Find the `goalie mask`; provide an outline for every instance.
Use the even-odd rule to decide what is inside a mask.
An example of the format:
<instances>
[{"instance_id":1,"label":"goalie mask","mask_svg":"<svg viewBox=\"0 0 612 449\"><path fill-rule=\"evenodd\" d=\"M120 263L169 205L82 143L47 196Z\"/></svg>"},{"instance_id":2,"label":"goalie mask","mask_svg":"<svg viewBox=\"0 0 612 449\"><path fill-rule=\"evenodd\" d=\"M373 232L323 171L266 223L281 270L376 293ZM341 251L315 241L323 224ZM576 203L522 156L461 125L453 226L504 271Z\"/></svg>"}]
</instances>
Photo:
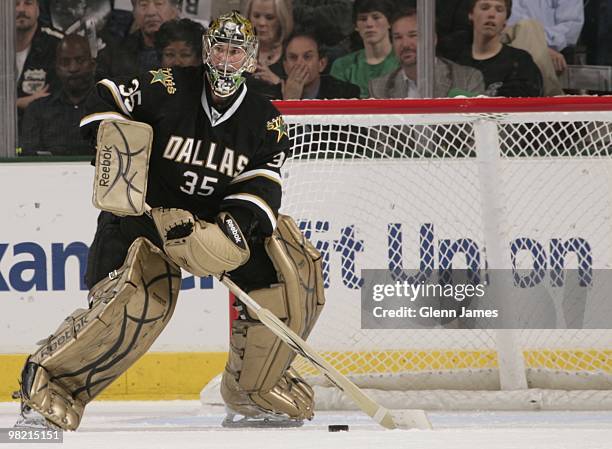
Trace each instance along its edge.
<instances>
[{"instance_id":1,"label":"goalie mask","mask_svg":"<svg viewBox=\"0 0 612 449\"><path fill-rule=\"evenodd\" d=\"M208 30L203 36L203 60L207 70L207 75L214 93L222 98L232 95L245 82L244 72L252 73L256 70L258 43L251 22L236 11L234 12L222 15L211 24Z\"/></svg>"}]
</instances>

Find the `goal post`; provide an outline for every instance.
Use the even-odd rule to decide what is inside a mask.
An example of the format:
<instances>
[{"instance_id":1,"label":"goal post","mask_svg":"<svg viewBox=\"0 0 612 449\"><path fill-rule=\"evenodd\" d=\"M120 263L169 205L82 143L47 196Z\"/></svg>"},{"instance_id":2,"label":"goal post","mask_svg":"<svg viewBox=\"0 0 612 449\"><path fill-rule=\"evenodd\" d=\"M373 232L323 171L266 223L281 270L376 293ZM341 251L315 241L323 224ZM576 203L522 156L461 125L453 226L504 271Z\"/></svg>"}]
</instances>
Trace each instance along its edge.
<instances>
[{"instance_id":1,"label":"goal post","mask_svg":"<svg viewBox=\"0 0 612 449\"><path fill-rule=\"evenodd\" d=\"M612 97L558 97L521 99L491 98L416 100L323 100L275 102L288 126L293 151L283 167L283 213L291 215L322 254L327 304L308 342L332 364L387 407L442 409L612 409L612 325L612 283L605 274L612 268ZM420 272L445 268L464 268L473 265L487 274L493 270L528 270L544 273L536 281L551 300L531 314L542 328L506 329L466 328L459 320L442 328L370 329L362 327L361 295L363 269ZM350 404L306 363L298 358L294 364L315 386L318 407L349 408ZM519 300L509 293L508 301Z\"/></svg>"}]
</instances>

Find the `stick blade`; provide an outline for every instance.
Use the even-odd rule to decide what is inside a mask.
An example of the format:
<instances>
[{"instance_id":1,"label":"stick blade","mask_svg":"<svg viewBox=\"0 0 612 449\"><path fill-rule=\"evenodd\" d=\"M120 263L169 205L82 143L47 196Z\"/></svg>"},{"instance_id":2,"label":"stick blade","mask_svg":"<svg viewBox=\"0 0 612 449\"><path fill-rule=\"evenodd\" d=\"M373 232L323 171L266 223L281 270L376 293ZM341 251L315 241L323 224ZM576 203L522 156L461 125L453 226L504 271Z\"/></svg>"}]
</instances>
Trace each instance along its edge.
<instances>
[{"instance_id":1,"label":"stick blade","mask_svg":"<svg viewBox=\"0 0 612 449\"><path fill-rule=\"evenodd\" d=\"M389 412L397 429L410 429L431 430L432 428L431 424L424 410L412 409L407 409L403 410L390 410Z\"/></svg>"}]
</instances>

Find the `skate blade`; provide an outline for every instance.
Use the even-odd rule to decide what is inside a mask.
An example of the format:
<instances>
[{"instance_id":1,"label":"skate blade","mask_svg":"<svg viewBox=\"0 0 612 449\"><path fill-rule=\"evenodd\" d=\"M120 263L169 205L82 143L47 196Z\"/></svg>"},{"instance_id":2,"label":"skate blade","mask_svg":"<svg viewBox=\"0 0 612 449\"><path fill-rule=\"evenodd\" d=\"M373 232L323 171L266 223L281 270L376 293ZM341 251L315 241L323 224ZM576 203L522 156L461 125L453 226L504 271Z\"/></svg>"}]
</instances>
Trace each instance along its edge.
<instances>
[{"instance_id":1,"label":"skate blade","mask_svg":"<svg viewBox=\"0 0 612 449\"><path fill-rule=\"evenodd\" d=\"M29 418L19 417L13 426L13 428L24 429L47 430L53 430L54 428L48 421L43 418Z\"/></svg>"},{"instance_id":2,"label":"skate blade","mask_svg":"<svg viewBox=\"0 0 612 449\"><path fill-rule=\"evenodd\" d=\"M19 415L17 420L12 428L41 430L63 430L51 422L38 412L35 411L28 406L22 405L22 410Z\"/></svg>"},{"instance_id":3,"label":"skate blade","mask_svg":"<svg viewBox=\"0 0 612 449\"><path fill-rule=\"evenodd\" d=\"M235 419L229 416L222 421L222 427L227 428L262 428L266 429L279 428L295 428L303 426L303 420L296 420L281 418L251 418L243 417L239 419Z\"/></svg>"}]
</instances>

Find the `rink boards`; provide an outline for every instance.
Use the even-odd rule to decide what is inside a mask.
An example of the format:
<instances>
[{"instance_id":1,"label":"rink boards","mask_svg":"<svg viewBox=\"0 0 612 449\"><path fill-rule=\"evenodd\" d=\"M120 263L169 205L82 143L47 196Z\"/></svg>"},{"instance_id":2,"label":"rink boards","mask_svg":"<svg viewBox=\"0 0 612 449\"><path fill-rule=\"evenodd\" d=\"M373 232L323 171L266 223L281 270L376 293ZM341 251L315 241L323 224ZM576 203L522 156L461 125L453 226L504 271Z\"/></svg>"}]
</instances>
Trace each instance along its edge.
<instances>
[{"instance_id":1,"label":"rink boards","mask_svg":"<svg viewBox=\"0 0 612 449\"><path fill-rule=\"evenodd\" d=\"M0 188L4 194L2 204L5 217L0 238L0 299L3 313L0 319L0 359L4 368L0 375L0 385L8 385L0 394L4 397L15 384L16 375L25 355L35 347L33 343L47 336L62 319L78 307L86 307L86 291L81 282L87 249L93 235L97 212L91 205L91 178L94 170L88 163L0 164ZM362 242L363 254L352 254L341 247L330 255L327 295L331 302L336 298L358 298L359 262L346 267L346 260L361 261L361 257L373 260L378 269L388 265L387 226L397 220L396 211L399 205L387 200L394 194L420 196L423 203L438 203L438 214L409 207L401 221L405 230L404 253L406 265L418 266L419 231L427 222L435 226L436 238L479 238L469 232L478 228L476 222L480 219L477 204L461 209L467 216L458 221L449 220L449 210L456 206L448 190L432 189L431 167L417 163L368 163L334 167L334 183L301 217L304 226L312 226L312 239L318 246L352 238ZM227 345L228 302L226 289L211 280L186 277L173 320L145 358L107 392L111 397L158 398L176 397L176 391L187 392L185 397L193 397L204 383L222 369ZM595 268L609 268L611 248L609 234L600 232L601 224L589 219L590 235L582 235L593 247ZM607 184L608 163L582 161L592 176L580 178L591 192ZM312 198L314 193L300 185L306 181L320 182L320 171L292 170L285 186ZM550 212L551 217L566 217L585 201L567 196L568 201L557 202ZM462 192L479 188L472 177L457 176L449 187ZM533 236L544 243L559 234L568 220L555 220L551 235ZM384 182L376 180L366 189L362 181L370 176L374 168ZM353 349L350 341L344 342L339 338L331 350ZM319 325L331 326L338 315L327 313ZM357 201L344 201L341 197L362 188ZM468 163L458 170L474 174L474 164ZM318 231L316 222L329 224L325 234ZM301 204L300 198L287 196L288 204ZM441 163L455 170L462 162ZM525 208L538 208L538 201L531 201ZM610 214L600 214L600 220L609 221ZM371 205L379 207L374 221ZM381 197L382 183L389 192ZM551 167L550 176L560 172ZM531 200L539 193L530 191ZM460 342L454 350L462 350Z\"/></svg>"}]
</instances>

